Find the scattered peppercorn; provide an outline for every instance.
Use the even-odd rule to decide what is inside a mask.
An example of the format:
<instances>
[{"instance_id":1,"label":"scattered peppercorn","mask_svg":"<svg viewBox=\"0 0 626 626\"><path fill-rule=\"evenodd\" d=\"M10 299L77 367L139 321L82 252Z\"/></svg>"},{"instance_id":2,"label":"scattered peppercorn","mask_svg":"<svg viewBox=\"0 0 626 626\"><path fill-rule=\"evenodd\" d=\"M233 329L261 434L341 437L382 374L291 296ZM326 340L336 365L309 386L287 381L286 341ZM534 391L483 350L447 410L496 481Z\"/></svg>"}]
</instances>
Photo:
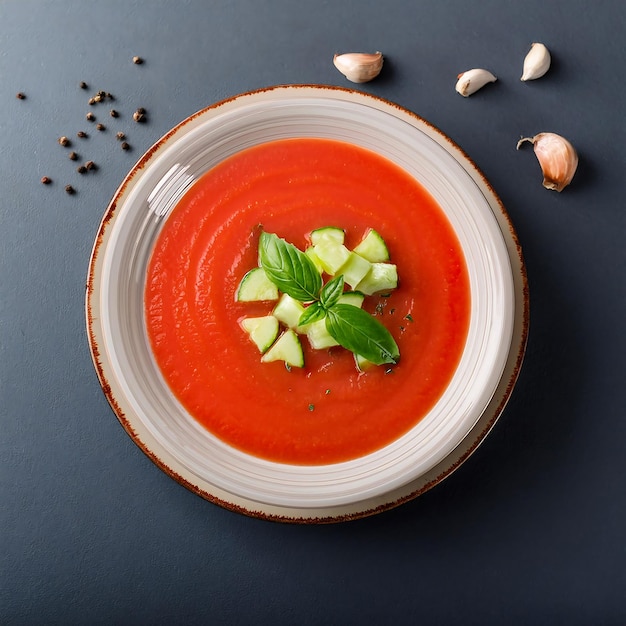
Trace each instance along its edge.
<instances>
[{"instance_id":1,"label":"scattered peppercorn","mask_svg":"<svg viewBox=\"0 0 626 626\"><path fill-rule=\"evenodd\" d=\"M26 99L26 95L22 92L18 92L16 95L16 98L22 100Z\"/></svg>"},{"instance_id":2,"label":"scattered peppercorn","mask_svg":"<svg viewBox=\"0 0 626 626\"><path fill-rule=\"evenodd\" d=\"M143 59L142 58L138 56L134 56L133 59L132 58L134 64L138 64L139 65L143 63Z\"/></svg>"},{"instance_id":3,"label":"scattered peppercorn","mask_svg":"<svg viewBox=\"0 0 626 626\"><path fill-rule=\"evenodd\" d=\"M96 126L97 130L100 131L104 131L106 128L103 124L99 123Z\"/></svg>"},{"instance_id":4,"label":"scattered peppercorn","mask_svg":"<svg viewBox=\"0 0 626 626\"><path fill-rule=\"evenodd\" d=\"M41 183L45 185L47 185L51 183L52 181L52 179L47 176L43 176L41 179Z\"/></svg>"},{"instance_id":5,"label":"scattered peppercorn","mask_svg":"<svg viewBox=\"0 0 626 626\"><path fill-rule=\"evenodd\" d=\"M116 135L117 140L121 141L125 139L126 137L124 133L120 131L121 132L117 132Z\"/></svg>"},{"instance_id":6,"label":"scattered peppercorn","mask_svg":"<svg viewBox=\"0 0 626 626\"><path fill-rule=\"evenodd\" d=\"M77 133L77 137L82 138L87 138L88 136L86 132L82 131L78 131Z\"/></svg>"},{"instance_id":7,"label":"scattered peppercorn","mask_svg":"<svg viewBox=\"0 0 626 626\"><path fill-rule=\"evenodd\" d=\"M75 189L70 185L66 185L65 190L69 195L73 195L75 193Z\"/></svg>"},{"instance_id":8,"label":"scattered peppercorn","mask_svg":"<svg viewBox=\"0 0 626 626\"><path fill-rule=\"evenodd\" d=\"M71 145L71 143L69 139L65 136L61 136L58 140L58 143L63 146L66 147Z\"/></svg>"},{"instance_id":9,"label":"scattered peppercorn","mask_svg":"<svg viewBox=\"0 0 626 626\"><path fill-rule=\"evenodd\" d=\"M88 171L97 169L97 168L96 164L92 161L90 160L85 163L85 167Z\"/></svg>"},{"instance_id":10,"label":"scattered peppercorn","mask_svg":"<svg viewBox=\"0 0 626 626\"><path fill-rule=\"evenodd\" d=\"M80 174L83 174L87 172L87 168L83 165L81 165L77 168L77 172Z\"/></svg>"},{"instance_id":11,"label":"scattered peppercorn","mask_svg":"<svg viewBox=\"0 0 626 626\"><path fill-rule=\"evenodd\" d=\"M145 109L143 108L139 108L134 112L133 117L134 121L141 123L145 121Z\"/></svg>"},{"instance_id":12,"label":"scattered peppercorn","mask_svg":"<svg viewBox=\"0 0 626 626\"><path fill-rule=\"evenodd\" d=\"M72 160L74 161L78 159L78 155L76 152L72 151L69 155L70 160Z\"/></svg>"},{"instance_id":13,"label":"scattered peppercorn","mask_svg":"<svg viewBox=\"0 0 626 626\"><path fill-rule=\"evenodd\" d=\"M111 109L110 114L111 117L115 118L119 117L119 113L114 109Z\"/></svg>"},{"instance_id":14,"label":"scattered peppercorn","mask_svg":"<svg viewBox=\"0 0 626 626\"><path fill-rule=\"evenodd\" d=\"M94 98L96 97L91 97L88 102L89 105L93 105L98 101Z\"/></svg>"},{"instance_id":15,"label":"scattered peppercorn","mask_svg":"<svg viewBox=\"0 0 626 626\"><path fill-rule=\"evenodd\" d=\"M86 115L86 119L89 121L93 121L97 118L95 116L92 112L88 112Z\"/></svg>"},{"instance_id":16,"label":"scattered peppercorn","mask_svg":"<svg viewBox=\"0 0 626 626\"><path fill-rule=\"evenodd\" d=\"M82 80L79 84L79 87L82 89L87 89L88 87L87 83L83 81Z\"/></svg>"},{"instance_id":17,"label":"scattered peppercorn","mask_svg":"<svg viewBox=\"0 0 626 626\"><path fill-rule=\"evenodd\" d=\"M104 95L110 100L115 100L115 97L110 93L108 92Z\"/></svg>"},{"instance_id":18,"label":"scattered peppercorn","mask_svg":"<svg viewBox=\"0 0 626 626\"><path fill-rule=\"evenodd\" d=\"M124 141L121 145L122 150L129 151L131 147L130 146L127 142Z\"/></svg>"}]
</instances>

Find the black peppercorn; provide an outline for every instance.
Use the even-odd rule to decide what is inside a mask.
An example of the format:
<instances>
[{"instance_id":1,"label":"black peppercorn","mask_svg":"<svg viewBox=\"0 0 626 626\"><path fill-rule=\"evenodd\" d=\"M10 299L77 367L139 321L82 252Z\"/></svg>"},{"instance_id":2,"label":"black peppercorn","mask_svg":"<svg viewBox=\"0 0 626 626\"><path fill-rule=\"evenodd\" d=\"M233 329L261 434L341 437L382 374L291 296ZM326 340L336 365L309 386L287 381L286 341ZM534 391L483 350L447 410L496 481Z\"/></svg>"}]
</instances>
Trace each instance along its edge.
<instances>
[{"instance_id":1,"label":"black peppercorn","mask_svg":"<svg viewBox=\"0 0 626 626\"><path fill-rule=\"evenodd\" d=\"M134 56L133 59L132 58L134 64L141 64L143 63L143 59L142 58L138 56Z\"/></svg>"},{"instance_id":2,"label":"black peppercorn","mask_svg":"<svg viewBox=\"0 0 626 626\"><path fill-rule=\"evenodd\" d=\"M120 131L121 132L117 132L116 135L117 140L121 141L125 139L126 137L124 133Z\"/></svg>"},{"instance_id":3,"label":"black peppercorn","mask_svg":"<svg viewBox=\"0 0 626 626\"><path fill-rule=\"evenodd\" d=\"M70 160L72 160L74 161L78 159L78 155L76 152L72 151L69 155Z\"/></svg>"},{"instance_id":4,"label":"black peppercorn","mask_svg":"<svg viewBox=\"0 0 626 626\"><path fill-rule=\"evenodd\" d=\"M43 176L41 179L41 183L45 185L47 185L51 183L53 181L47 176Z\"/></svg>"},{"instance_id":5,"label":"black peppercorn","mask_svg":"<svg viewBox=\"0 0 626 626\"><path fill-rule=\"evenodd\" d=\"M85 138L88 137L87 133L83 131L78 131L77 133L77 137L81 138Z\"/></svg>"},{"instance_id":6,"label":"black peppercorn","mask_svg":"<svg viewBox=\"0 0 626 626\"><path fill-rule=\"evenodd\" d=\"M87 172L87 168L83 165L81 165L77 168L77 172L80 174L83 174Z\"/></svg>"},{"instance_id":7,"label":"black peppercorn","mask_svg":"<svg viewBox=\"0 0 626 626\"><path fill-rule=\"evenodd\" d=\"M97 168L96 164L92 161L90 160L85 163L85 167L88 171L97 169Z\"/></svg>"},{"instance_id":8,"label":"black peppercorn","mask_svg":"<svg viewBox=\"0 0 626 626\"><path fill-rule=\"evenodd\" d=\"M119 117L119 113L114 109L111 109L110 114L111 117L115 118Z\"/></svg>"},{"instance_id":9,"label":"black peppercorn","mask_svg":"<svg viewBox=\"0 0 626 626\"><path fill-rule=\"evenodd\" d=\"M79 84L79 87L82 89L87 89L88 87L87 83L83 81L82 80Z\"/></svg>"},{"instance_id":10,"label":"black peppercorn","mask_svg":"<svg viewBox=\"0 0 626 626\"><path fill-rule=\"evenodd\" d=\"M65 190L67 193L71 195L75 193L75 189L70 185L66 185Z\"/></svg>"},{"instance_id":11,"label":"black peppercorn","mask_svg":"<svg viewBox=\"0 0 626 626\"><path fill-rule=\"evenodd\" d=\"M126 151L129 150L130 150L130 145L126 142L125 141L121 144L121 148Z\"/></svg>"},{"instance_id":12,"label":"black peppercorn","mask_svg":"<svg viewBox=\"0 0 626 626\"><path fill-rule=\"evenodd\" d=\"M69 139L65 136L61 136L58 140L58 143L63 146L66 147L71 145L71 143Z\"/></svg>"},{"instance_id":13,"label":"black peppercorn","mask_svg":"<svg viewBox=\"0 0 626 626\"><path fill-rule=\"evenodd\" d=\"M96 118L94 114L90 112L89 111L86 115L86 119L89 121L94 121Z\"/></svg>"},{"instance_id":14,"label":"black peppercorn","mask_svg":"<svg viewBox=\"0 0 626 626\"><path fill-rule=\"evenodd\" d=\"M16 95L17 99L23 100L26 99L26 95L22 92L18 92Z\"/></svg>"},{"instance_id":15,"label":"black peppercorn","mask_svg":"<svg viewBox=\"0 0 626 626\"><path fill-rule=\"evenodd\" d=\"M96 126L97 130L100 131L104 131L106 128L103 124L99 123Z\"/></svg>"}]
</instances>

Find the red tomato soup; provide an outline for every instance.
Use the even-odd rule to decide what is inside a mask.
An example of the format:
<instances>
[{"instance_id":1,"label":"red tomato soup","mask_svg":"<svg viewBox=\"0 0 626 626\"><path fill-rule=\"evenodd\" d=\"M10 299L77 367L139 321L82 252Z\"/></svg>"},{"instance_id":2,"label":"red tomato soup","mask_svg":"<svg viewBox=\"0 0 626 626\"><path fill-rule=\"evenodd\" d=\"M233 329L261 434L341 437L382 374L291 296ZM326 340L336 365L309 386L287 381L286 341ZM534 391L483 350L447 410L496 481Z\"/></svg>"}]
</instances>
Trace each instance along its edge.
<instances>
[{"instance_id":1,"label":"red tomato soup","mask_svg":"<svg viewBox=\"0 0 626 626\"><path fill-rule=\"evenodd\" d=\"M407 432L431 409L448 385L460 359L468 331L470 300L468 274L459 242L441 209L421 185L396 165L365 149L334 140L297 138L266 143L237 153L202 176L174 208L157 240L148 268L145 298L147 332L157 364L169 386L186 410L214 435L241 451L277 462L313 465L341 462L374 452ZM378 366L359 373L351 353L340 347L314 351L301 334L306 367L288 370L282 362L261 363L259 351L239 324L244 316L269 315L275 302L241 303L234 298L243 275L258 264L258 244L261 228L305 249L311 230L335 225L346 230L346 246L352 250L372 227L386 240L392 262L398 266L399 286L389 297L369 296L363 306L388 328L399 346L401 356L398 366Z\"/></svg>"}]
</instances>

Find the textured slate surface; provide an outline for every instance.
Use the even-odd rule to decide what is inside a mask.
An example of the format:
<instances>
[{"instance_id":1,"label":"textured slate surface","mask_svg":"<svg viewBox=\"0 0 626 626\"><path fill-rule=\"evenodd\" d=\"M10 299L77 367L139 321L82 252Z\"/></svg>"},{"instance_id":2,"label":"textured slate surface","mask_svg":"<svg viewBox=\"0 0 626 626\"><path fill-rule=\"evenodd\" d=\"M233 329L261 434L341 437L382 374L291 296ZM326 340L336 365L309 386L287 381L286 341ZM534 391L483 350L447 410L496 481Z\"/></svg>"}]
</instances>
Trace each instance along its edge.
<instances>
[{"instance_id":1,"label":"textured slate surface","mask_svg":"<svg viewBox=\"0 0 626 626\"><path fill-rule=\"evenodd\" d=\"M626 250L624 85L626 5L617 0L595 3L572 0L505 2L390 0L385 2L254 0L164 2L6 0L0 4L0 508L0 622L12 624L274 623L615 624L626 621L626 488L625 282ZM348 84L330 63L334 52L380 49L387 57L382 76L361 88L414 110L444 131L474 159L502 198L523 244L531 291L531 327L527 355L520 381L498 426L473 457L455 474L421 498L383 515L343 525L298 527L253 520L218 508L191 494L155 467L122 430L102 394L90 360L84 326L84 284L92 242L105 207L131 165L157 139L186 116L224 97L278 83ZM572 185L561 194L544 190L533 151L515 152L517 138L547 130L564 134L580 149L580 169ZM553 67L543 80L520 83L521 62L532 41L543 41L553 52ZM500 79L468 100L453 93L457 73L481 65L493 71ZM108 118L108 107L92 107L108 129L99 133L85 118L88 96L99 89L115 93L119 119ZM81 177L56 139L66 133L82 158L97 161L99 169ZM133 124L130 114L140 105L148 110L148 124ZM113 137L123 129L133 150L125 154ZM43 174L55 180L48 188L38 182ZM81 128L89 133L87 140L73 139ZM146 58L141 66L131 63L133 54ZM64 193L65 183L76 187L75 196Z\"/></svg>"}]
</instances>

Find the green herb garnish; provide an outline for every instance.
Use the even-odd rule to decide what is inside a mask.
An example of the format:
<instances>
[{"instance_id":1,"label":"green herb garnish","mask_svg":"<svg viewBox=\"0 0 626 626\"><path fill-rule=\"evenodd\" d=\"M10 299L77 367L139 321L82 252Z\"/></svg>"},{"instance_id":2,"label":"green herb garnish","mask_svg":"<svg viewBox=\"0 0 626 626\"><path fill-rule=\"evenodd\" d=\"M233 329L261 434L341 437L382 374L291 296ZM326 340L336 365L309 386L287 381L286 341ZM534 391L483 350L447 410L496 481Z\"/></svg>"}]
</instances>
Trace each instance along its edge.
<instances>
[{"instance_id":1,"label":"green herb garnish","mask_svg":"<svg viewBox=\"0 0 626 626\"><path fill-rule=\"evenodd\" d=\"M325 319L325 325L328 332L341 346L377 365L397 363L400 356L397 344L387 329L371 315L359 307L347 304L341 304L339 300L344 291L344 275L337 276L324 285L320 274L309 257L293 245L273 234L263 232L260 238L259 251L261 265L269 279L283 292L304 304L309 303L299 321L299 327Z\"/></svg>"},{"instance_id":2,"label":"green herb garnish","mask_svg":"<svg viewBox=\"0 0 626 626\"><path fill-rule=\"evenodd\" d=\"M343 275L339 275L328 282L323 288L320 293L320 302L326 311L327 310L335 305L344 291L344 279Z\"/></svg>"},{"instance_id":3,"label":"green herb garnish","mask_svg":"<svg viewBox=\"0 0 626 626\"><path fill-rule=\"evenodd\" d=\"M302 252L298 248L275 235L262 232L260 238L259 249L261 264L268 278L283 292L301 302L309 302L317 300L322 284L322 279L313 262Z\"/></svg>"},{"instance_id":4,"label":"green herb garnish","mask_svg":"<svg viewBox=\"0 0 626 626\"><path fill-rule=\"evenodd\" d=\"M397 363L400 356L397 344L387 329L363 309L345 304L336 304L326 312L326 327L330 335L345 348L365 358L378 366L384 363Z\"/></svg>"},{"instance_id":5,"label":"green herb garnish","mask_svg":"<svg viewBox=\"0 0 626 626\"><path fill-rule=\"evenodd\" d=\"M304 326L315 322L320 320L324 318L326 314L326 310L320 301L313 303L305 309L304 313L300 317L298 326Z\"/></svg>"}]
</instances>

